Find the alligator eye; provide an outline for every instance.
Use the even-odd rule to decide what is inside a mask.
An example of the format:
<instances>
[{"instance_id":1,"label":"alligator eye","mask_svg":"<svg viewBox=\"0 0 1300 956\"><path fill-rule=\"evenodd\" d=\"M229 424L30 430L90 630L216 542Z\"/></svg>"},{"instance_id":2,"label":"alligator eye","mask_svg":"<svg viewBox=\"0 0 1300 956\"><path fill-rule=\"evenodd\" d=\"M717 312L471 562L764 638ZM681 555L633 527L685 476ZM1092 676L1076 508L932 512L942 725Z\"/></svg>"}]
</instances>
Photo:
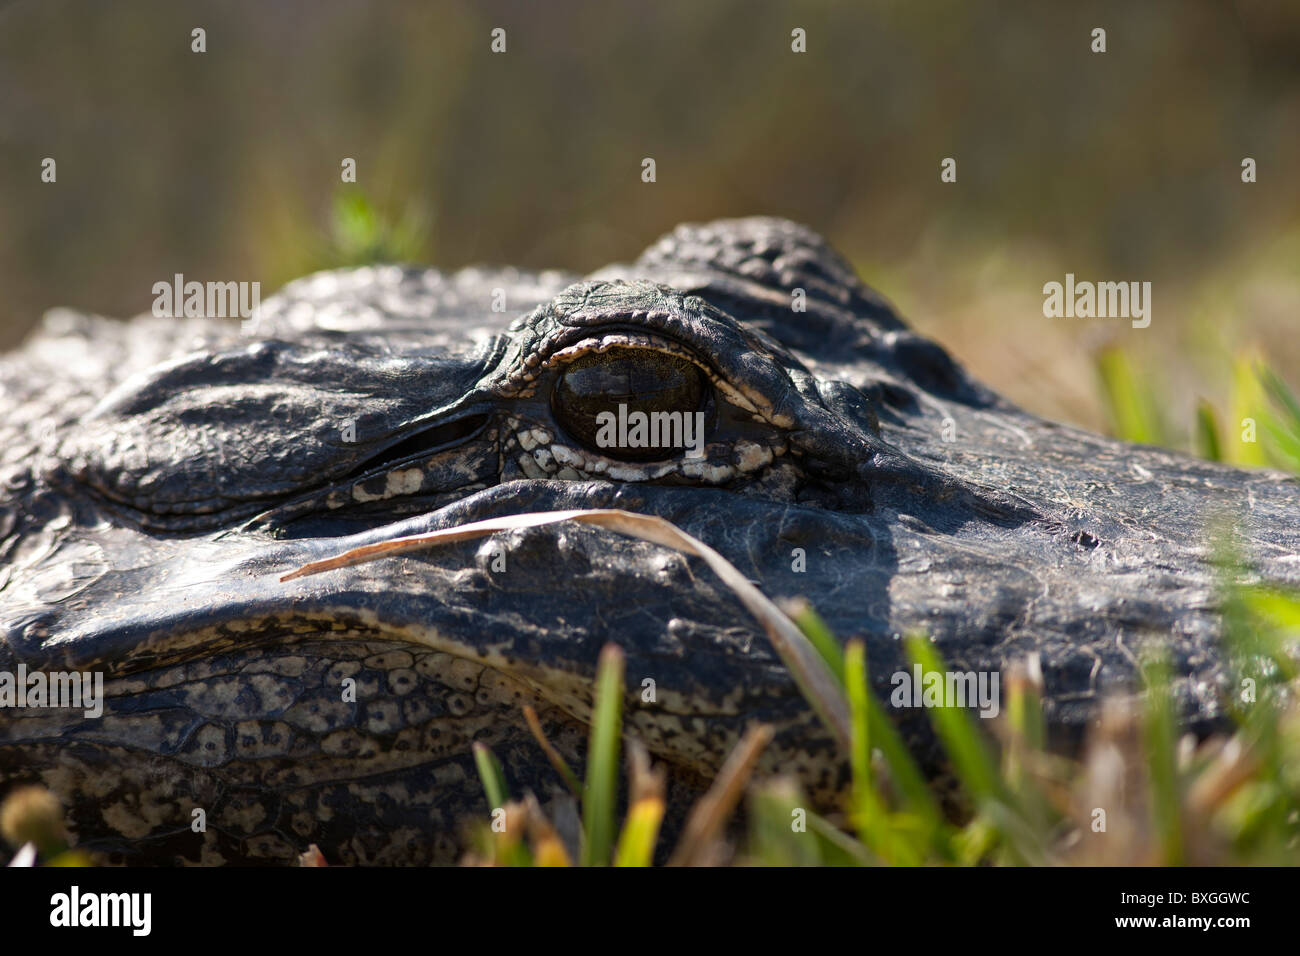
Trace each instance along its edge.
<instances>
[{"instance_id":1,"label":"alligator eye","mask_svg":"<svg viewBox=\"0 0 1300 956\"><path fill-rule=\"evenodd\" d=\"M652 461L675 457L680 450L702 438L703 417L700 413L708 392L707 378L697 366L677 356L647 348L620 347L581 356L567 364L552 393L552 408L560 425L575 439L593 451L623 460Z\"/></svg>"}]
</instances>

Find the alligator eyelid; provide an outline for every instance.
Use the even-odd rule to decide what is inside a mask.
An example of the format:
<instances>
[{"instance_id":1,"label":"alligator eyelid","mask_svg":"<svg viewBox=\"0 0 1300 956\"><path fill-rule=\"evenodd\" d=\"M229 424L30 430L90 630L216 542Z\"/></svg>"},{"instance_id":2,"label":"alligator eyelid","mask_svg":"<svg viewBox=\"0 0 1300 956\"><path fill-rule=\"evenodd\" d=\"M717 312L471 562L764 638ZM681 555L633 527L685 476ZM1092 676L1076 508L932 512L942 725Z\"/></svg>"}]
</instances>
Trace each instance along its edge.
<instances>
[{"instance_id":1,"label":"alligator eyelid","mask_svg":"<svg viewBox=\"0 0 1300 956\"><path fill-rule=\"evenodd\" d=\"M659 351L685 359L702 370L722 398L743 411L755 415L762 415L758 408L733 384L729 377L717 368L699 348L678 338L658 331L612 323L598 330L582 329L591 333L557 348L552 343L543 350L532 353L533 360L526 360L523 368L511 384L535 382L543 372L554 373L569 363L569 354L575 358L590 353L588 345L608 337L627 335L643 338L641 343L611 341L605 350L616 348L642 348Z\"/></svg>"},{"instance_id":2,"label":"alligator eyelid","mask_svg":"<svg viewBox=\"0 0 1300 956\"><path fill-rule=\"evenodd\" d=\"M587 354L594 343L611 340L601 351L619 347L642 348L660 351L686 358L704 370L712 377L719 377L720 373L708 359L701 349L689 342L657 329L650 329L621 322L611 322L598 326L569 327L553 339L542 343L541 347L525 356L525 366L533 371L556 367L567 362L570 355ZM578 332L576 337L569 336Z\"/></svg>"}]
</instances>

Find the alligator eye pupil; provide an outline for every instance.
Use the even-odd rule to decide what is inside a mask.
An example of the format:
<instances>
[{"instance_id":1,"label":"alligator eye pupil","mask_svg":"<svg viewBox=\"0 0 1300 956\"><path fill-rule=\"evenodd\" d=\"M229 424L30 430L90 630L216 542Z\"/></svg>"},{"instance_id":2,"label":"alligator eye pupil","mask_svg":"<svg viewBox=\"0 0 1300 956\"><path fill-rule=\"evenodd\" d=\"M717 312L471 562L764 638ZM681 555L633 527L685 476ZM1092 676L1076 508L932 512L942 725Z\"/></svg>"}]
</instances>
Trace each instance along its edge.
<instances>
[{"instance_id":1,"label":"alligator eye pupil","mask_svg":"<svg viewBox=\"0 0 1300 956\"><path fill-rule=\"evenodd\" d=\"M676 457L684 446L681 438L683 425L693 437L699 420L693 414L701 410L707 391L707 378L697 366L678 356L643 348L615 348L582 356L567 365L552 393L552 408L561 426L583 446L607 456L626 460L649 461ZM639 435L635 430L638 421L647 423L646 431ZM644 444L646 438L663 439L652 445ZM618 428L619 421L630 427Z\"/></svg>"}]
</instances>

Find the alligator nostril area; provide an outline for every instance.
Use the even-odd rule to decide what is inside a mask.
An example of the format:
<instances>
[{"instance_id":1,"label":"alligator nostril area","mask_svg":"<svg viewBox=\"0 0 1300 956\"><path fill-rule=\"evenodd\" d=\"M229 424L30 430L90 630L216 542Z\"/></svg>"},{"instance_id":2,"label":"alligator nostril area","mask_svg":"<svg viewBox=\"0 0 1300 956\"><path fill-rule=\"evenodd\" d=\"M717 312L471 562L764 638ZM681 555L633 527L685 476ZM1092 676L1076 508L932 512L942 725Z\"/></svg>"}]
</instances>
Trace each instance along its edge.
<instances>
[{"instance_id":1,"label":"alligator nostril area","mask_svg":"<svg viewBox=\"0 0 1300 956\"><path fill-rule=\"evenodd\" d=\"M457 445L482 431L489 422L488 414L474 414L432 426L415 433L387 448L363 462L348 475L345 480L359 478L382 468L386 465L400 463L424 454L430 454Z\"/></svg>"},{"instance_id":2,"label":"alligator nostril area","mask_svg":"<svg viewBox=\"0 0 1300 956\"><path fill-rule=\"evenodd\" d=\"M1075 532L1071 537L1071 540L1085 550L1091 551L1097 548L1100 544L1100 540L1089 532L1080 530Z\"/></svg>"}]
</instances>

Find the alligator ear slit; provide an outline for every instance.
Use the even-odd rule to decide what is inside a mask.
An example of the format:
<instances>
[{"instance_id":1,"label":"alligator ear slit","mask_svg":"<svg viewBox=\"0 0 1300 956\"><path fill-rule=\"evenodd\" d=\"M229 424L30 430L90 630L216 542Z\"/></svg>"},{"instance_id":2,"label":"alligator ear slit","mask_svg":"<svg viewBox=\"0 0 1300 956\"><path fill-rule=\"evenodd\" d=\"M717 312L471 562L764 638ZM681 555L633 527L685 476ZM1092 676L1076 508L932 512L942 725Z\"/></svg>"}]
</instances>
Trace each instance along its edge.
<instances>
[{"instance_id":1,"label":"alligator ear slit","mask_svg":"<svg viewBox=\"0 0 1300 956\"><path fill-rule=\"evenodd\" d=\"M424 453L432 453L451 447L473 437L485 428L490 418L487 414L479 413L434 425L402 439L363 462L341 479L345 481L356 479L380 469L385 465L405 461Z\"/></svg>"}]
</instances>

